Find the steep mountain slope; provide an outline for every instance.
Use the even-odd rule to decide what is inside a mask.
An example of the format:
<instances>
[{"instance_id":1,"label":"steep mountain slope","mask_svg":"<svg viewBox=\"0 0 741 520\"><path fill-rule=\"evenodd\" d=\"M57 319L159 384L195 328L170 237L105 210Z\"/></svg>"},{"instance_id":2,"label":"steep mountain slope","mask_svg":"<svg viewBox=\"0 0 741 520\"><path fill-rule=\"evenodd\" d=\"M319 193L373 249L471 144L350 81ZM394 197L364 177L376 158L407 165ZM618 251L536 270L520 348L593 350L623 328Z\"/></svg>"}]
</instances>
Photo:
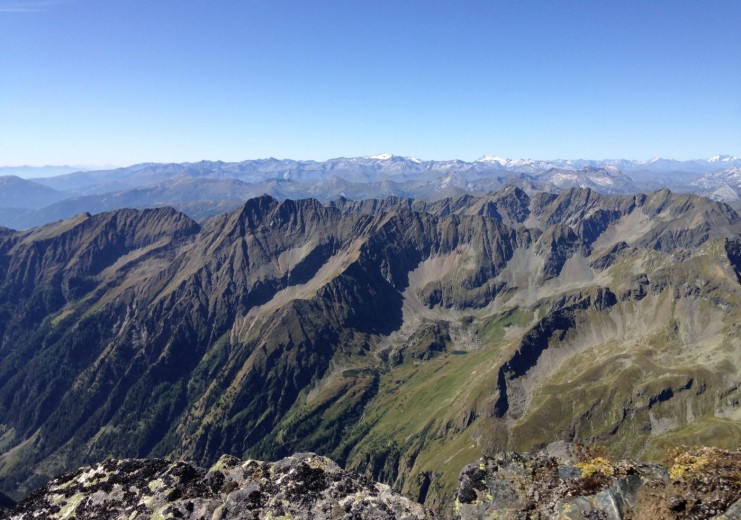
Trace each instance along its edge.
<instances>
[{"instance_id":1,"label":"steep mountain slope","mask_svg":"<svg viewBox=\"0 0 741 520\"><path fill-rule=\"evenodd\" d=\"M530 195L515 186L485 197L462 196L428 203L401 198L355 202L344 199L325 206L314 200L251 199L235 211L198 224L172 209L128 210L81 217L21 233L0 229L0 486L15 499L60 471L108 457L181 455L209 465L224 453L273 459L306 450L317 451L440 509L452 492L461 466L499 449L530 449L557 439L608 444L615 455L657 456L665 447L684 442L734 446L741 441L740 393L741 218L725 204L668 191L609 197L584 188Z\"/></svg>"}]
</instances>

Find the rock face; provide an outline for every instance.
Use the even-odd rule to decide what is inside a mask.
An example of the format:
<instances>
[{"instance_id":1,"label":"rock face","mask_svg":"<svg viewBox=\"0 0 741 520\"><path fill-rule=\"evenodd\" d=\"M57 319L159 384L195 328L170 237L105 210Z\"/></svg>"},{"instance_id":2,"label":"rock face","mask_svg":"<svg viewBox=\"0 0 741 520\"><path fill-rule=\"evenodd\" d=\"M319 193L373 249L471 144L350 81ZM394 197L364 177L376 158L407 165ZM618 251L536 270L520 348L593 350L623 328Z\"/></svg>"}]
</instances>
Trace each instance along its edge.
<instances>
[{"instance_id":1,"label":"rock face","mask_svg":"<svg viewBox=\"0 0 741 520\"><path fill-rule=\"evenodd\" d=\"M137 459L111 460L58 477L23 501L7 518L18 520L34 518L57 519L162 519L169 518L222 520L235 519L384 519L421 520L434 517L420 505L391 491L388 486L373 482L356 473L343 470L331 460L309 453L301 453L273 463L250 460L244 462L234 457L224 456L211 468L207 470L182 461L172 462L161 459Z\"/></svg>"},{"instance_id":2,"label":"rock face","mask_svg":"<svg viewBox=\"0 0 741 520\"><path fill-rule=\"evenodd\" d=\"M509 453L483 458L480 463L467 466L462 472L455 507L458 518L465 520L497 518L508 519L567 519L574 520L673 519L738 518L741 511L741 450L735 452L706 448L677 452L669 469L655 464L642 464L626 461L614 462L573 445L555 443L534 455Z\"/></svg>"}]
</instances>

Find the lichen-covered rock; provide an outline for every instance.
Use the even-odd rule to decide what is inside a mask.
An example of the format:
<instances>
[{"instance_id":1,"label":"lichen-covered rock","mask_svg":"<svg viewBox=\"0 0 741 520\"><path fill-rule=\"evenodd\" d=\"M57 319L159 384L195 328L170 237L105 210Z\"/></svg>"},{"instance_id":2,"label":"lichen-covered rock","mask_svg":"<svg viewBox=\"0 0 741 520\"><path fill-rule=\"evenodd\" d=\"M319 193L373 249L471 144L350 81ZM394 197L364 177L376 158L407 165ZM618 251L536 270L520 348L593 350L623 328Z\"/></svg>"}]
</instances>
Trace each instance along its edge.
<instances>
[{"instance_id":1,"label":"lichen-covered rock","mask_svg":"<svg viewBox=\"0 0 741 520\"><path fill-rule=\"evenodd\" d=\"M242 461L234 457L224 456L211 468L207 470L182 461L175 462L159 459L139 459L111 460L58 477L23 501L6 517L15 520L38 518L59 519L124 519L128 520L201 519L207 520L252 519L393 519L419 520L433 518L422 506L392 491L388 486L374 482L356 473L344 470L328 458L302 452L274 463L251 460Z\"/></svg>"},{"instance_id":2,"label":"lichen-covered rock","mask_svg":"<svg viewBox=\"0 0 741 520\"><path fill-rule=\"evenodd\" d=\"M741 451L728 451L711 448L678 450L669 469L653 464L642 464L626 461L615 462L573 445L556 443L535 454L504 453L482 459L480 463L466 466L461 473L455 506L458 517L462 520L487 519L518 519L620 520L637 519L741 519Z\"/></svg>"}]
</instances>

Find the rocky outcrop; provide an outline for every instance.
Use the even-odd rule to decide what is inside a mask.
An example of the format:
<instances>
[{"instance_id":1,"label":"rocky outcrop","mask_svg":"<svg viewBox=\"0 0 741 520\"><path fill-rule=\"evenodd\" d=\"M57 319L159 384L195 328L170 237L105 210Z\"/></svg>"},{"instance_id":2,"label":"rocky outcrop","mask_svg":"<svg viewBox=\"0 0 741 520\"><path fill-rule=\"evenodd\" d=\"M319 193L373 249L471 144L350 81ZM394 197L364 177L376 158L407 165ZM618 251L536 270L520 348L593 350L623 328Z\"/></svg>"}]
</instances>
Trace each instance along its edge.
<instances>
[{"instance_id":1,"label":"rocky outcrop","mask_svg":"<svg viewBox=\"0 0 741 520\"><path fill-rule=\"evenodd\" d=\"M582 447L560 443L554 443L538 453L530 454L503 453L481 459L480 463L467 466L461 473L455 506L457 518L467 520L495 518L528 519L612 520L635 519L736 519L741 509L741 480L739 476L741 452L706 448L676 452L669 468L653 464L642 464L629 461L613 462Z\"/></svg>"},{"instance_id":2,"label":"rocky outcrop","mask_svg":"<svg viewBox=\"0 0 741 520\"><path fill-rule=\"evenodd\" d=\"M308 453L301 453L273 463L250 460L244 461L225 455L208 471L183 461L173 462L161 459L136 459L112 460L80 469L57 478L19 504L16 509L5 517L14 520L37 518L53 519L74 518L78 520L119 519L254 519L381 519L422 520L434 517L420 505L390 490L388 486L373 482L356 473L343 470L331 460Z\"/></svg>"},{"instance_id":3,"label":"rocky outcrop","mask_svg":"<svg viewBox=\"0 0 741 520\"><path fill-rule=\"evenodd\" d=\"M439 517L421 505L356 472L344 470L328 458L309 453L299 453L276 462L246 461L225 454L208 470L188 462L159 459L112 459L57 477L10 510L0 508L0 517L7 520L46 519L188 519L195 520L264 519L433 520ZM624 460L616 462L585 446L557 442L534 454L498 453L462 469L453 507L441 517L462 520L505 519L622 520L647 518L658 520L701 519L737 519L741 510L741 452L710 448L676 449L669 457L667 467Z\"/></svg>"}]
</instances>

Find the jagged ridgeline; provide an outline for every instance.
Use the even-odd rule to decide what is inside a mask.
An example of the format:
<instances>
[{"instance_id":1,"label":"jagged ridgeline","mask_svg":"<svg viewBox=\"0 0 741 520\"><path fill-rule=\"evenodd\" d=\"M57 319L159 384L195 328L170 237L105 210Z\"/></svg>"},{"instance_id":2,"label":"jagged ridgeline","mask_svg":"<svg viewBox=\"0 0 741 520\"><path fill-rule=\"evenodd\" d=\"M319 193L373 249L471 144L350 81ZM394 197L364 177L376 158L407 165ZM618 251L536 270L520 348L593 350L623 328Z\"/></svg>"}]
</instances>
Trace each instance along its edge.
<instances>
[{"instance_id":1,"label":"jagged ridgeline","mask_svg":"<svg viewBox=\"0 0 741 520\"><path fill-rule=\"evenodd\" d=\"M610 198L582 188L555 194L529 193L510 187L491 195L424 202L396 198L357 202L277 201L267 196L247 201L239 210L198 223L172 209L128 210L79 217L23 232L0 230L0 490L18 500L56 474L110 457L182 456L208 467L223 454L274 460L299 451L317 451L438 509L453 495L461 467L498 450L529 450L559 439L606 446L611 455L651 458L680 443L736 447L740 442L741 219L729 206L695 196L659 192Z\"/></svg>"}]
</instances>

